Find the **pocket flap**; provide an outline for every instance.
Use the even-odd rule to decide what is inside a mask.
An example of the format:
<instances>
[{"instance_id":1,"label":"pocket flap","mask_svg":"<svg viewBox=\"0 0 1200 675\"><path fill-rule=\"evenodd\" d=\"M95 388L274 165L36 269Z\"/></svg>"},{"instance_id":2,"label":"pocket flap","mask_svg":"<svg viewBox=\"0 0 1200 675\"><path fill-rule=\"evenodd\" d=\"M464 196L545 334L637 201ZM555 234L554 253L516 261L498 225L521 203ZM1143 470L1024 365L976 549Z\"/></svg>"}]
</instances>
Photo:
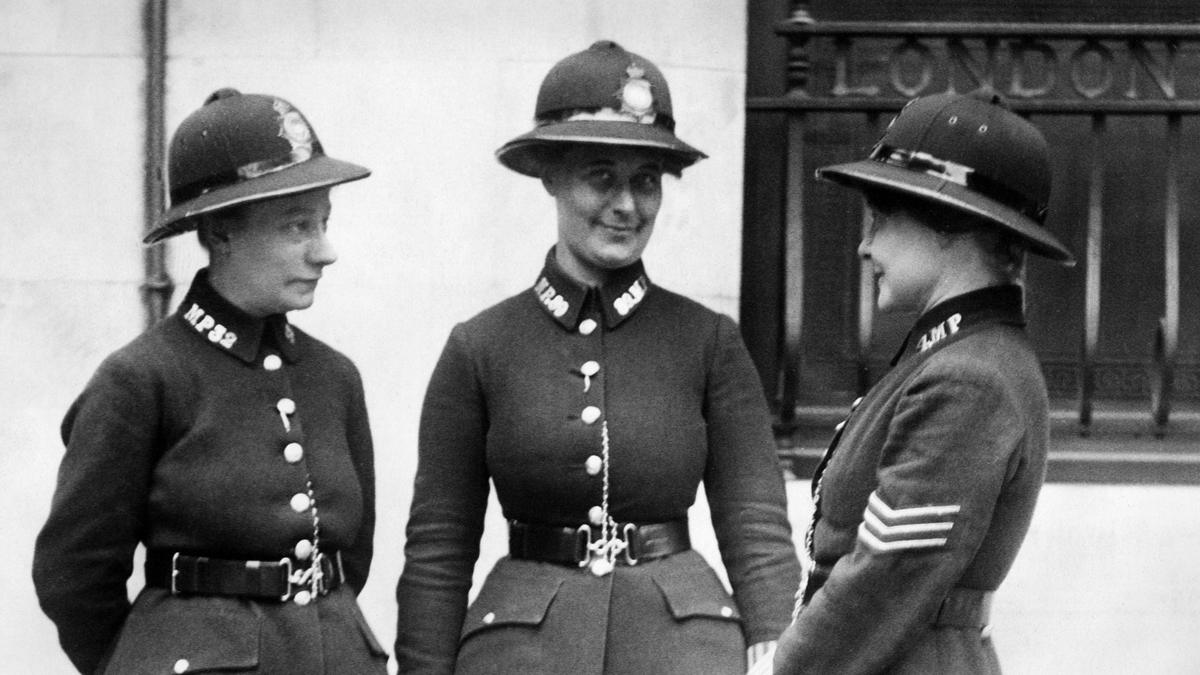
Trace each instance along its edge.
<instances>
[{"instance_id":1,"label":"pocket flap","mask_svg":"<svg viewBox=\"0 0 1200 675\"><path fill-rule=\"evenodd\" d=\"M741 617L736 604L714 572L705 564L687 568L659 569L654 576L654 581L662 593L673 617L678 620L696 617L706 617L740 622Z\"/></svg>"},{"instance_id":2,"label":"pocket flap","mask_svg":"<svg viewBox=\"0 0 1200 675\"><path fill-rule=\"evenodd\" d=\"M167 602L144 614L136 611L127 619L106 670L111 673L236 671L257 669L259 663L259 650L261 619L245 610L226 611L199 603Z\"/></svg>"},{"instance_id":3,"label":"pocket flap","mask_svg":"<svg viewBox=\"0 0 1200 675\"><path fill-rule=\"evenodd\" d=\"M469 608L465 618L461 637L465 639L473 633L493 627L509 625L539 626L563 581L559 576L543 572L531 573L520 564L502 560L489 575L476 599Z\"/></svg>"}]
</instances>

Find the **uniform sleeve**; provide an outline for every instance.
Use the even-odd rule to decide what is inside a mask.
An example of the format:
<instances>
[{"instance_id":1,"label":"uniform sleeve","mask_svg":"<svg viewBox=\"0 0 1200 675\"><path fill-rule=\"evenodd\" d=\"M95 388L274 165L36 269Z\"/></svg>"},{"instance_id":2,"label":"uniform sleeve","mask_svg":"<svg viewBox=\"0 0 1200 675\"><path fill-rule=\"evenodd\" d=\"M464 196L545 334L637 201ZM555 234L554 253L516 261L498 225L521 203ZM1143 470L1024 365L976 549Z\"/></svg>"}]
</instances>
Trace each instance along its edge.
<instances>
[{"instance_id":1,"label":"uniform sleeve","mask_svg":"<svg viewBox=\"0 0 1200 675\"><path fill-rule=\"evenodd\" d=\"M126 583L132 571L133 554L143 529L149 483L155 455L159 415L156 383L143 367L112 356L100 368L65 416L61 432L67 449L60 466L50 514L37 539L34 554L33 579L41 607L57 627L60 643L73 664L82 672L94 672L113 643L130 608Z\"/></svg>"},{"instance_id":2,"label":"uniform sleeve","mask_svg":"<svg viewBox=\"0 0 1200 675\"><path fill-rule=\"evenodd\" d=\"M918 376L902 396L891 421L877 474L878 486L870 496L853 552L835 563L828 579L781 639L775 662L777 673L874 673L882 670L909 647L914 636L933 621L941 603L971 562L987 534L1000 490L1015 470L1022 430L1016 406L995 378L943 373Z\"/></svg>"},{"instance_id":3,"label":"uniform sleeve","mask_svg":"<svg viewBox=\"0 0 1200 675\"><path fill-rule=\"evenodd\" d=\"M347 442L358 478L362 497L362 518L356 539L350 549L342 551L343 563L347 580L357 594L361 592L367 580L373 556L373 543L376 515L376 493L373 446L362 381L358 371L353 368L353 390L347 424Z\"/></svg>"},{"instance_id":4,"label":"uniform sleeve","mask_svg":"<svg viewBox=\"0 0 1200 675\"><path fill-rule=\"evenodd\" d=\"M721 316L716 331L716 348L709 372L705 409L709 452L704 481L718 544L743 619L747 645L775 639L790 622L791 602L801 574L788 520L784 485L761 384L736 327L730 318Z\"/></svg>"},{"instance_id":5,"label":"uniform sleeve","mask_svg":"<svg viewBox=\"0 0 1200 675\"><path fill-rule=\"evenodd\" d=\"M461 325L455 328L433 372L422 408L418 444L418 465L406 534L405 565L397 587L398 619L395 650L400 672L449 673L453 670L474 567L477 560L489 489L484 453L488 421L484 401L467 343L465 331Z\"/></svg>"}]
</instances>

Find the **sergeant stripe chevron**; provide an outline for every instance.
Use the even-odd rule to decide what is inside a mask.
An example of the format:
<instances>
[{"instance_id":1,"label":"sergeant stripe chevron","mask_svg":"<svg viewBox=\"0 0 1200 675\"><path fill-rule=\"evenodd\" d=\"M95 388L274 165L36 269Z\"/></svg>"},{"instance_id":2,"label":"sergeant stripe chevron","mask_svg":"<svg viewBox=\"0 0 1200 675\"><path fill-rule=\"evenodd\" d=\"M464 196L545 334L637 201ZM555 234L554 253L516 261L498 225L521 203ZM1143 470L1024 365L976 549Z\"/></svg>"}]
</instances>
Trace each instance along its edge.
<instances>
[{"instance_id":1,"label":"sergeant stripe chevron","mask_svg":"<svg viewBox=\"0 0 1200 675\"><path fill-rule=\"evenodd\" d=\"M877 492L871 492L858 532L858 540L874 551L883 553L905 550L939 548L946 544L948 534L954 524L954 519L961 509L961 505L933 505L894 509L884 502Z\"/></svg>"}]
</instances>

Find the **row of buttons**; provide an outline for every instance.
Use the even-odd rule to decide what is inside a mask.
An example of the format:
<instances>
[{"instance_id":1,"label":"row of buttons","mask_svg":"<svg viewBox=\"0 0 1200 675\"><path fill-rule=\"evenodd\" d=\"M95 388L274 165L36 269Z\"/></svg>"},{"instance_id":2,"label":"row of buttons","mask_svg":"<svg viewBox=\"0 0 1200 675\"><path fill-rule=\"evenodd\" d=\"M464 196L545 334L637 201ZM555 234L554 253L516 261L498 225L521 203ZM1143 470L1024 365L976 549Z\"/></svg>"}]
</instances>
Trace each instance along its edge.
<instances>
[{"instance_id":1,"label":"row of buttons","mask_svg":"<svg viewBox=\"0 0 1200 675\"><path fill-rule=\"evenodd\" d=\"M286 431L291 432L290 417L295 414L297 408L294 400L284 396L277 402L276 407ZM314 508L314 499L309 492L298 492L292 496L289 503L292 510L299 515ZM293 441L284 446L282 454L286 462L295 465L304 459L304 449L301 443ZM315 548L313 541L306 539L300 539L293 548L293 554L296 560L307 560L313 555ZM262 367L268 371L278 371L282 366L282 360L278 355L270 354L263 358ZM311 593L302 589L294 595L296 604L305 605L311 601ZM188 664L182 658L176 665L176 672L184 672ZM182 663L183 670L179 669Z\"/></svg>"}]
</instances>

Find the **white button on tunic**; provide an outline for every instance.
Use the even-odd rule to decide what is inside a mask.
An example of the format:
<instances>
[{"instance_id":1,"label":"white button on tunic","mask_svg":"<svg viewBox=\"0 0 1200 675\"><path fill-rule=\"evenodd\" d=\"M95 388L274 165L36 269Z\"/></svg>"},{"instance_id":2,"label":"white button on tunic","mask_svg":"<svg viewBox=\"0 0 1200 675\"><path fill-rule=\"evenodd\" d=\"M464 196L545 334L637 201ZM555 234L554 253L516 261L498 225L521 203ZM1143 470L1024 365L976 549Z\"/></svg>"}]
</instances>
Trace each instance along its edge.
<instances>
[{"instance_id":1,"label":"white button on tunic","mask_svg":"<svg viewBox=\"0 0 1200 675\"><path fill-rule=\"evenodd\" d=\"M588 474L594 476L599 474L603 466L603 460L598 455L590 455L585 461L585 469Z\"/></svg>"},{"instance_id":2,"label":"white button on tunic","mask_svg":"<svg viewBox=\"0 0 1200 675\"><path fill-rule=\"evenodd\" d=\"M293 442L286 445L284 449L284 457L287 462L294 464L300 461L303 457L304 453L301 444Z\"/></svg>"},{"instance_id":3,"label":"white button on tunic","mask_svg":"<svg viewBox=\"0 0 1200 675\"><path fill-rule=\"evenodd\" d=\"M181 658L174 663L173 668L173 672L177 674L181 674L186 672L190 666L189 660Z\"/></svg>"},{"instance_id":4,"label":"white button on tunic","mask_svg":"<svg viewBox=\"0 0 1200 675\"><path fill-rule=\"evenodd\" d=\"M597 321L590 319L584 319L579 326L579 332L583 335L590 335L597 328Z\"/></svg>"},{"instance_id":5,"label":"white button on tunic","mask_svg":"<svg viewBox=\"0 0 1200 675\"><path fill-rule=\"evenodd\" d=\"M297 493L291 498L290 502L291 508L297 513L302 513L310 507L311 503L307 494L301 493Z\"/></svg>"},{"instance_id":6,"label":"white button on tunic","mask_svg":"<svg viewBox=\"0 0 1200 675\"><path fill-rule=\"evenodd\" d=\"M294 555L299 560L307 560L312 553L314 547L311 541L306 539L298 541L294 548Z\"/></svg>"},{"instance_id":7,"label":"white button on tunic","mask_svg":"<svg viewBox=\"0 0 1200 675\"><path fill-rule=\"evenodd\" d=\"M601 414L601 410L595 406L588 406L582 410L581 415L582 421L587 424L591 424L598 420Z\"/></svg>"},{"instance_id":8,"label":"white button on tunic","mask_svg":"<svg viewBox=\"0 0 1200 675\"><path fill-rule=\"evenodd\" d=\"M282 360L278 355L270 354L265 357L263 361L263 366L265 370L271 371L275 371L281 368L282 364Z\"/></svg>"},{"instance_id":9,"label":"white button on tunic","mask_svg":"<svg viewBox=\"0 0 1200 675\"><path fill-rule=\"evenodd\" d=\"M588 516L590 523L598 526L603 524L604 513L602 507L598 506L594 506L589 509Z\"/></svg>"}]
</instances>

